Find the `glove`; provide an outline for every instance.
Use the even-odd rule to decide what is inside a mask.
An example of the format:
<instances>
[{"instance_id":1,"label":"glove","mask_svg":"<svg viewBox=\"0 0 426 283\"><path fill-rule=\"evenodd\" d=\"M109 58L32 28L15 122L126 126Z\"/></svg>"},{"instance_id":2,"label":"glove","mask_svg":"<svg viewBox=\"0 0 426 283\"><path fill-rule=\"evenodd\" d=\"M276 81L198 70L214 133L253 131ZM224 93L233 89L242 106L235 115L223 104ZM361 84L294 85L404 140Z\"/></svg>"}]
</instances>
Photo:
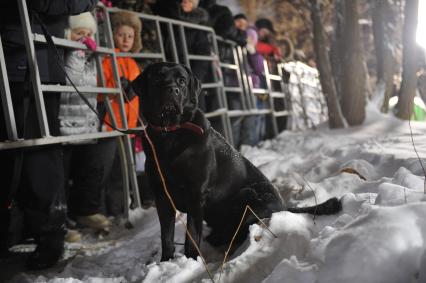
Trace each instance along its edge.
<instances>
[{"instance_id":1,"label":"glove","mask_svg":"<svg viewBox=\"0 0 426 283\"><path fill-rule=\"evenodd\" d=\"M127 97L129 101L131 100L137 95L133 89L131 85L131 81L124 77L122 77L120 78L121 86L123 91Z\"/></svg>"},{"instance_id":2,"label":"glove","mask_svg":"<svg viewBox=\"0 0 426 283\"><path fill-rule=\"evenodd\" d=\"M89 50L96 51L97 45L95 41L93 39L89 37L85 37L81 42L86 45Z\"/></svg>"}]
</instances>

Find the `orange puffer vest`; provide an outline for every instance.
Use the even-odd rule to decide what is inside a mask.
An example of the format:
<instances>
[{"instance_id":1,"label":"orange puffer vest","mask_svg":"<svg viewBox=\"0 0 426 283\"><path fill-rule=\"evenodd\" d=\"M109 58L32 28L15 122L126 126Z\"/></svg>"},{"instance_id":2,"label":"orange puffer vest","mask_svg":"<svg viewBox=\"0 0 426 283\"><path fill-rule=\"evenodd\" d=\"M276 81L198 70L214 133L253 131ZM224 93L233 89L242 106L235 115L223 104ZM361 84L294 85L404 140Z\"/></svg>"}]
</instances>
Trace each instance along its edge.
<instances>
[{"instance_id":1,"label":"orange puffer vest","mask_svg":"<svg viewBox=\"0 0 426 283\"><path fill-rule=\"evenodd\" d=\"M117 63L119 75L120 78L123 77L127 78L129 81L133 81L141 72L136 62L133 58L127 57L117 57ZM135 128L137 125L139 109L139 97L135 96L129 103L125 102L125 113L127 118L128 128ZM105 57L102 64L107 87L115 88L116 86L114 80L113 70L110 57ZM111 100L111 102L118 128L122 128L122 121L119 108L119 104L118 97L114 96ZM110 115L107 112L105 119L108 123L112 123ZM107 125L107 130L112 131L113 129ZM116 49L117 53L120 50Z\"/></svg>"}]
</instances>

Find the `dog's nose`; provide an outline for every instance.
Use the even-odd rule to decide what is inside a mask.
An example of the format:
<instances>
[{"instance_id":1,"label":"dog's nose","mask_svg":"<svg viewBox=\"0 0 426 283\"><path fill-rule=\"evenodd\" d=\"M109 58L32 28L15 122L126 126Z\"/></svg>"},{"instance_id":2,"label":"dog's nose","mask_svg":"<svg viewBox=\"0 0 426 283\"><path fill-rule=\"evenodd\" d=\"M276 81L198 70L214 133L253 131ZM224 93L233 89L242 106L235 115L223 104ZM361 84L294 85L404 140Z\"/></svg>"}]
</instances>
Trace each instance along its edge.
<instances>
[{"instance_id":1,"label":"dog's nose","mask_svg":"<svg viewBox=\"0 0 426 283\"><path fill-rule=\"evenodd\" d=\"M172 105L167 105L163 107L163 112L167 113L174 112L176 111L176 107Z\"/></svg>"},{"instance_id":2,"label":"dog's nose","mask_svg":"<svg viewBox=\"0 0 426 283\"><path fill-rule=\"evenodd\" d=\"M180 91L178 87L171 87L168 89L169 93L169 94L178 95Z\"/></svg>"}]
</instances>

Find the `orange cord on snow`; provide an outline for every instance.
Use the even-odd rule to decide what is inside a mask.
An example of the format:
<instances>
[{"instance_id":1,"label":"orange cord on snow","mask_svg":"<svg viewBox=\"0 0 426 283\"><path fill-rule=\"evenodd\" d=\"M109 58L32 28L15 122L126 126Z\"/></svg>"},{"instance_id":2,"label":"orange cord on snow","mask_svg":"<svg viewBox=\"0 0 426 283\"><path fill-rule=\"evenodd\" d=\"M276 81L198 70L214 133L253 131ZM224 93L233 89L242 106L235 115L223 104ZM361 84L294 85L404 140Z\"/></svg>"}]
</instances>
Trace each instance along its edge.
<instances>
[{"instance_id":1,"label":"orange cord on snow","mask_svg":"<svg viewBox=\"0 0 426 283\"><path fill-rule=\"evenodd\" d=\"M221 265L221 270L219 278L219 283L223 272L223 268L230 250L237 235L240 229L246 214L248 210L261 222L264 227L265 228L276 238L278 238L278 236L271 231L267 226L252 209L249 205L246 205L244 212L242 216L239 224L236 231L233 236L228 248L225 253L225 255L223 261Z\"/></svg>"},{"instance_id":2,"label":"orange cord on snow","mask_svg":"<svg viewBox=\"0 0 426 283\"><path fill-rule=\"evenodd\" d=\"M418 159L423 172L425 178L424 179L424 194L426 194L426 172L421 159L415 145L412 129L411 124L411 114L408 121L408 123L410 131L410 135L413 147L413 148ZM414 112L414 109L413 110Z\"/></svg>"}]
</instances>

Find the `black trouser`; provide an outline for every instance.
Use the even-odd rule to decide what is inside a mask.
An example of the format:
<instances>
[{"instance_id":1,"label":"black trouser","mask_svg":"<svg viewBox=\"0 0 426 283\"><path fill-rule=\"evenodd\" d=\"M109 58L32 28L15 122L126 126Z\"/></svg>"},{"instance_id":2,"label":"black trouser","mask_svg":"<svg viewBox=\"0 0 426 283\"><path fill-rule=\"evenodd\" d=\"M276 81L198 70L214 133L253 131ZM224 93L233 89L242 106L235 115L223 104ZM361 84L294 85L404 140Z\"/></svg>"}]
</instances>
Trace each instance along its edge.
<instances>
[{"instance_id":1,"label":"black trouser","mask_svg":"<svg viewBox=\"0 0 426 283\"><path fill-rule=\"evenodd\" d=\"M85 216L100 213L102 208L101 197L103 187L111 169L115 151L115 138L111 139L99 139L96 144L72 145L66 147L64 151L64 157L66 177L66 183L70 178L73 182L68 191L69 199L68 197L69 210L75 216Z\"/></svg>"},{"instance_id":2,"label":"black trouser","mask_svg":"<svg viewBox=\"0 0 426 283\"><path fill-rule=\"evenodd\" d=\"M9 227L25 227L28 232L37 239L41 237L52 235L63 238L66 209L64 198L64 177L62 147L57 144L10 150L0 150L0 156L1 188L0 192L1 208L1 240L7 239L9 245L19 240L17 236L10 235L19 235L21 231L10 231ZM40 137L38 122L33 95L25 83L11 83L10 87L19 137L26 139L36 138ZM44 97L47 116L51 135L59 135L58 113L59 109L59 95L55 93L50 93ZM15 223L16 217L9 218L11 210L20 210L23 216L24 226ZM0 141L4 141L6 137L6 129L4 123L2 108L0 111ZM14 190L11 185L13 181L17 181L17 185ZM10 198L12 194L14 206L10 207ZM15 211L13 215L19 215Z\"/></svg>"},{"instance_id":3,"label":"black trouser","mask_svg":"<svg viewBox=\"0 0 426 283\"><path fill-rule=\"evenodd\" d=\"M123 182L123 178L121 165L120 150L118 141L116 138L115 142L115 146L113 160L111 164L111 170L106 179L105 186L105 207L107 215L118 216L124 214L124 201Z\"/></svg>"},{"instance_id":4,"label":"black trouser","mask_svg":"<svg viewBox=\"0 0 426 283\"><path fill-rule=\"evenodd\" d=\"M122 215L127 208L124 207L124 202L123 174L122 169L120 151L123 150L120 145L117 138L115 142L114 160L113 161L112 166L105 183L105 207L107 215L117 216ZM134 155L134 137L131 140L131 149ZM130 171L126 177L128 178L130 184ZM123 147L126 140L122 138L123 142Z\"/></svg>"}]
</instances>

